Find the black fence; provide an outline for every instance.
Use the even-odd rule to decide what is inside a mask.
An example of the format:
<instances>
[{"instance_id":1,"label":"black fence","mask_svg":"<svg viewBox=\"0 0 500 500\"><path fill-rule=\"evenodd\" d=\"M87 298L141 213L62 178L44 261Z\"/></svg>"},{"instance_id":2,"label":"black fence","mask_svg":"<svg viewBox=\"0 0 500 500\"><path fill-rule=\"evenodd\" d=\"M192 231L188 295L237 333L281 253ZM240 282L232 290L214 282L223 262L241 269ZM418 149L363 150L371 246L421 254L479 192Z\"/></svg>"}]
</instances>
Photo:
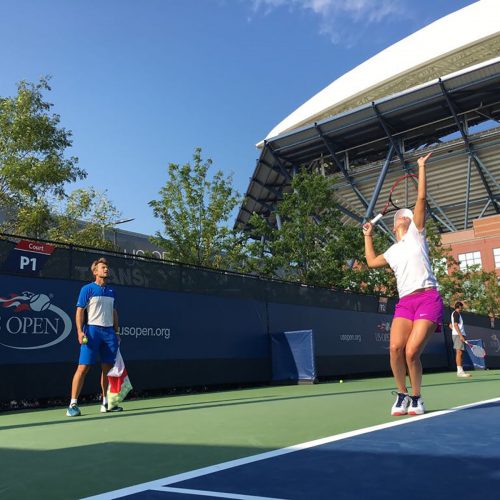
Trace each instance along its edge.
<instances>
[{"instance_id":1,"label":"black fence","mask_svg":"<svg viewBox=\"0 0 500 500\"><path fill-rule=\"evenodd\" d=\"M264 279L251 275L228 271L223 271L173 262L142 256L131 256L105 250L97 250L49 242L58 245L36 273L29 273L38 277L84 281L93 280L89 267L91 262L100 257L105 256L110 264L110 283L117 285L181 292L211 294L220 296L311 305L358 311L375 312L379 310L379 298L374 296L351 293L326 288L306 286L284 281ZM0 241L0 272L25 276L27 272L15 266L4 267L20 239L14 236L4 235ZM389 299L387 307L389 312L393 311L395 302Z\"/></svg>"}]
</instances>

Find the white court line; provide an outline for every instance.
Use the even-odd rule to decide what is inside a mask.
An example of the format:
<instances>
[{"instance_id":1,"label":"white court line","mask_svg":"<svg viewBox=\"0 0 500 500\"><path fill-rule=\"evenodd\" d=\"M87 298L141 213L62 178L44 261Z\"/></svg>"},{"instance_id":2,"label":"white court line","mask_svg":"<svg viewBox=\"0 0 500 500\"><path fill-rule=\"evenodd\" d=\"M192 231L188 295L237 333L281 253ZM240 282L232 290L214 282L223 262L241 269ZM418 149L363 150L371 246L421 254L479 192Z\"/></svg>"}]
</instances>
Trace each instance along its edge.
<instances>
[{"instance_id":1,"label":"white court line","mask_svg":"<svg viewBox=\"0 0 500 500\"><path fill-rule=\"evenodd\" d=\"M274 497L268 497L245 495L233 493L226 493L210 491L198 490L186 489L182 488L166 487L161 488L155 488L154 491L173 492L173 493L188 494L202 496L206 496L218 498L222 498L238 500L287 500Z\"/></svg>"},{"instance_id":2,"label":"white court line","mask_svg":"<svg viewBox=\"0 0 500 500\"><path fill-rule=\"evenodd\" d=\"M500 398L495 398L470 404L460 406L447 410L443 410L412 417L369 427L307 442L300 444L218 464L144 483L97 495L83 499L86 500L111 500L135 493L142 492L149 489L155 489L159 490L168 485L240 466L276 457L290 453L303 450L317 446L393 427L410 424L414 422L445 415L461 410L490 403L500 402ZM254 499L260 497L244 497L242 498ZM179 489L183 492L188 492L188 490ZM229 498L239 498L234 496Z\"/></svg>"}]
</instances>

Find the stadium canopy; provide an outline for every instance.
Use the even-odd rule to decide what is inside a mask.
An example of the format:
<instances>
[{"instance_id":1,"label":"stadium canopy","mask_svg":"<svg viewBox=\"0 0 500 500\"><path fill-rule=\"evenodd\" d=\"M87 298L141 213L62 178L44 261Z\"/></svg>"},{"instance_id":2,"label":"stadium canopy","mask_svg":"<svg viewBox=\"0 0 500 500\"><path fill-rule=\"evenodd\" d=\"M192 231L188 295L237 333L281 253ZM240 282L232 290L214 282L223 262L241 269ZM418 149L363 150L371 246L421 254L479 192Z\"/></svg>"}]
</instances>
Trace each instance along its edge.
<instances>
[{"instance_id":1,"label":"stadium canopy","mask_svg":"<svg viewBox=\"0 0 500 500\"><path fill-rule=\"evenodd\" d=\"M500 213L500 59L496 58L390 96L268 139L264 144L234 226L246 232L251 214L256 213L268 219L270 224L276 225L276 207L285 192L290 192L292 176L300 170L317 171L335 178L336 200L346 222L360 223L379 211L387 199L388 191L394 180L401 175L414 172L417 158L429 151L434 152L428 164L427 174L429 213L436 220L441 231L447 232L469 228L473 219ZM389 216L381 222L388 231Z\"/></svg>"}]
</instances>

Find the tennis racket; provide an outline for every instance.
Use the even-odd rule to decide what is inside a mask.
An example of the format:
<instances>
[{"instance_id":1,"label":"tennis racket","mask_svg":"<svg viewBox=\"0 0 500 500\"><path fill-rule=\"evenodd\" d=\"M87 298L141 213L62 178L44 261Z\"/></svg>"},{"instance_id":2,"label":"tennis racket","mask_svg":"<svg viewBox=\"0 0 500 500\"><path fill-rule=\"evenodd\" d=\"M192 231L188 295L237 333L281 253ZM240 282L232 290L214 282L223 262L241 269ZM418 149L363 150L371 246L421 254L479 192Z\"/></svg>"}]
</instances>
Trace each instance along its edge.
<instances>
[{"instance_id":1,"label":"tennis racket","mask_svg":"<svg viewBox=\"0 0 500 500\"><path fill-rule=\"evenodd\" d=\"M389 192L388 200L380 213L371 220L371 224L375 224L387 213L395 211L404 208L413 209L416 203L418 194L417 181L418 177L414 174L408 174L398 178L391 188Z\"/></svg>"},{"instance_id":2,"label":"tennis racket","mask_svg":"<svg viewBox=\"0 0 500 500\"><path fill-rule=\"evenodd\" d=\"M478 345L472 344L466 341L465 343L468 345L473 355L479 358L483 358L487 355L485 349Z\"/></svg>"}]
</instances>

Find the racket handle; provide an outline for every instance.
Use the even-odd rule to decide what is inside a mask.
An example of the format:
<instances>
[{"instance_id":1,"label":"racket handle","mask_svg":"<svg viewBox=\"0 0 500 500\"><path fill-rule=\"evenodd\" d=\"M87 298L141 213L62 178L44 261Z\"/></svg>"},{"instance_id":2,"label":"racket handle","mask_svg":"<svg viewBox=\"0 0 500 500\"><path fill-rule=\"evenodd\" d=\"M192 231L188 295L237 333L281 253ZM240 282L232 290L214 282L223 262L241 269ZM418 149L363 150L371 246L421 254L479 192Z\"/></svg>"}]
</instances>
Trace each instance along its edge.
<instances>
[{"instance_id":1,"label":"racket handle","mask_svg":"<svg viewBox=\"0 0 500 500\"><path fill-rule=\"evenodd\" d=\"M370 222L372 224L376 224L383 216L383 214L379 213L378 215L373 218Z\"/></svg>"}]
</instances>

